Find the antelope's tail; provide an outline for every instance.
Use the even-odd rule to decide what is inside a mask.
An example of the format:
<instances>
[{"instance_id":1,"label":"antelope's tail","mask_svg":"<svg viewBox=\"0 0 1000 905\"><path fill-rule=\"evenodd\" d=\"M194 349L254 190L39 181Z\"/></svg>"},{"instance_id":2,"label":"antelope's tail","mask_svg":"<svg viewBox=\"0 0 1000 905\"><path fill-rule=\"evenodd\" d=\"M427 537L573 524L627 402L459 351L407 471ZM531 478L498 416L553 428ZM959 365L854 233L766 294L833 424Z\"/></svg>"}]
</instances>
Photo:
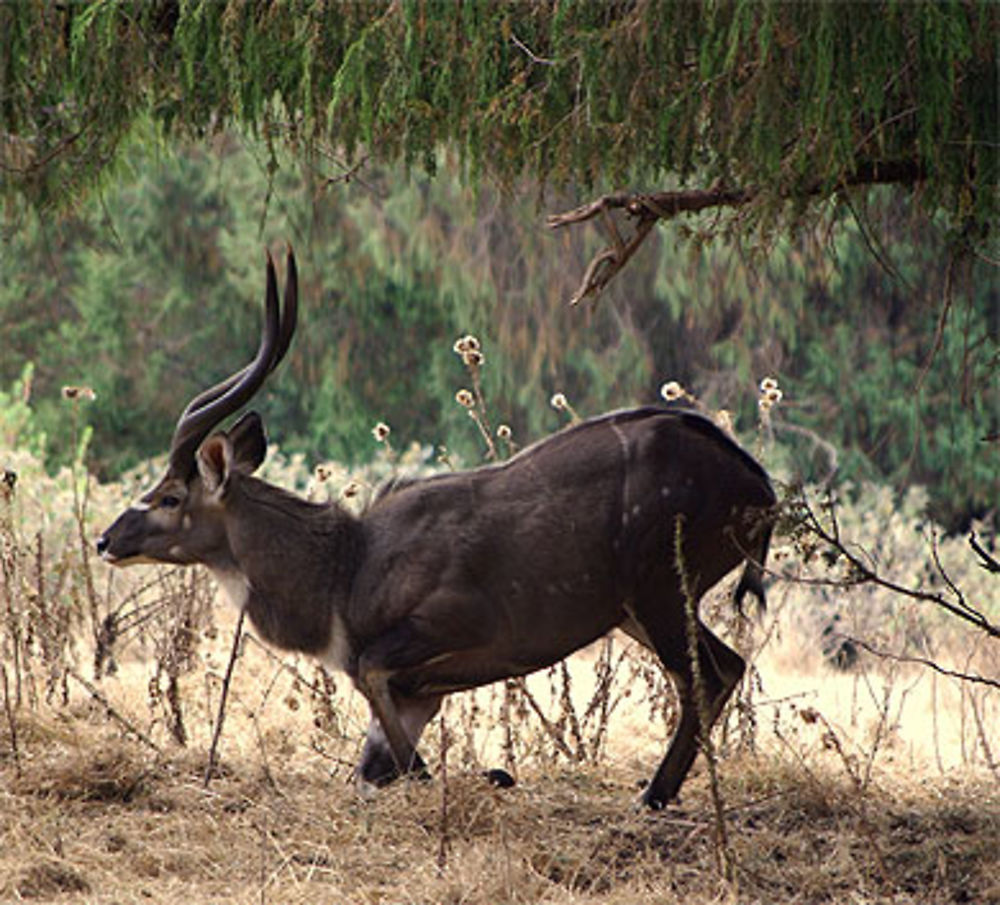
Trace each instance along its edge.
<instances>
[{"instance_id":1,"label":"antelope's tail","mask_svg":"<svg viewBox=\"0 0 1000 905\"><path fill-rule=\"evenodd\" d=\"M763 583L764 569L769 548L773 527L773 523L769 522L762 526L751 547L747 552L746 563L741 577L734 594L734 604L741 614L744 614L743 600L748 591L757 598L759 615L763 615L766 608L766 598Z\"/></svg>"}]
</instances>

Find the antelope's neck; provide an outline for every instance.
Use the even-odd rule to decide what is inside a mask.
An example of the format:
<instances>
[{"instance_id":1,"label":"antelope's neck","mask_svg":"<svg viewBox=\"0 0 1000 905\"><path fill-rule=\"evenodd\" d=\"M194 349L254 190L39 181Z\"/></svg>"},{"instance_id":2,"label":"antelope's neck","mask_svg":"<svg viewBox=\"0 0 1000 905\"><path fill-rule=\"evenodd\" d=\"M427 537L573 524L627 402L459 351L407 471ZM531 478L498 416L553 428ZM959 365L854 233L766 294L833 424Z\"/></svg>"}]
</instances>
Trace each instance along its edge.
<instances>
[{"instance_id":1,"label":"antelope's neck","mask_svg":"<svg viewBox=\"0 0 1000 905\"><path fill-rule=\"evenodd\" d=\"M228 506L231 519L227 529L229 550L225 561L208 565L229 601L248 615L254 628L265 641L279 648L312 654L337 669L348 669L351 646L342 615L363 553L362 531L356 519L336 507L317 506L264 484Z\"/></svg>"}]
</instances>

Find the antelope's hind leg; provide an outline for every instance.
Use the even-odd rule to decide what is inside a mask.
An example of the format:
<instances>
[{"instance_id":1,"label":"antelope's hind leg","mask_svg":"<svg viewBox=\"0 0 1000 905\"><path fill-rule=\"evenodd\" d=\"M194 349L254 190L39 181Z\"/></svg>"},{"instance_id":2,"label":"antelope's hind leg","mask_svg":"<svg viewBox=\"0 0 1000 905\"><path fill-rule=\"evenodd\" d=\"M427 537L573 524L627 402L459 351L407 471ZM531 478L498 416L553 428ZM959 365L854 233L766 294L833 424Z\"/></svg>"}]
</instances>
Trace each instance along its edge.
<instances>
[{"instance_id":1,"label":"antelope's hind leg","mask_svg":"<svg viewBox=\"0 0 1000 905\"><path fill-rule=\"evenodd\" d=\"M652 602L645 596L645 605L638 599L632 616L645 637L636 632L636 638L654 649L677 687L681 711L679 723L667 752L643 796L643 802L653 809L660 809L675 798L691 767L698 751L701 727L691 661L688 652L685 606L679 594L665 601L662 594ZM744 660L698 620L698 659L707 705L707 727L709 731L742 677L745 667Z\"/></svg>"}]
</instances>

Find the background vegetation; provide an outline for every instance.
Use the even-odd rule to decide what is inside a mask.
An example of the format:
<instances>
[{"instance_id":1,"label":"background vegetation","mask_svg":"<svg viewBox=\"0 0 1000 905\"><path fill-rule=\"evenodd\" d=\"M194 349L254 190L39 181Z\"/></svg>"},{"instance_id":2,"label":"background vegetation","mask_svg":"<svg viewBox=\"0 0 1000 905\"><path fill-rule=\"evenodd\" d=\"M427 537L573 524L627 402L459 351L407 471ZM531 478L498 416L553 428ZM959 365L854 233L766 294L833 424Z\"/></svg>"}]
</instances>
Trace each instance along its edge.
<instances>
[{"instance_id":1,"label":"background vegetation","mask_svg":"<svg viewBox=\"0 0 1000 905\"><path fill-rule=\"evenodd\" d=\"M43 432L62 441L68 430L54 396L64 382L94 386L95 465L109 476L161 448L175 414L194 390L237 364L255 339L262 244L293 240L303 263L307 324L283 377L268 388L267 411L274 434L286 448L355 462L368 456L371 423L385 419L406 439L452 444L472 463L481 453L457 428L465 415L452 403L453 338L472 330L487 344L491 402L522 444L558 423L543 401L562 390L583 414L654 398L662 380L680 380L708 403L751 417L756 382L767 373L782 379L795 473L822 477L835 448L841 477L928 485L932 514L952 530L994 510L998 494L998 290L995 276L1000 124L997 84L1000 8L990 2L834 3L632 3L249 2L112 2L0 5L0 195L5 203L0 272L1 388L32 396ZM676 190L669 206L631 212L626 221L701 210L653 236L596 309L568 312L563 303L600 247L587 227L543 235L541 215L572 207L588 194L625 186L631 191Z\"/></svg>"},{"instance_id":2,"label":"background vegetation","mask_svg":"<svg viewBox=\"0 0 1000 905\"><path fill-rule=\"evenodd\" d=\"M154 157L135 149L117 184L55 222L26 207L2 227L5 253L0 260L0 387L32 401L38 431L53 440L53 462L66 461L71 430L59 394L64 384L85 384L97 391L86 417L95 430L92 459L100 475L111 476L164 449L173 423L188 397L246 361L257 340L263 284L263 245L293 242L303 277L304 321L288 362L256 404L264 409L272 435L286 450L358 463L371 457L373 424L385 420L401 443L446 444L470 464L483 455L454 396L462 365L451 349L455 337L472 331L485 345L487 393L495 421L507 421L521 445L558 427L561 417L545 404L553 391L565 392L581 414L656 400L661 383L678 379L709 405L733 410L738 425L753 423L757 381L766 374L778 376L787 398L775 426L798 432L789 447L792 474L817 479L831 467L816 437L837 448L840 479L926 485L933 515L953 530L995 510L1000 494L998 352L1000 293L992 266L974 257L951 259L943 230L915 216L910 202L889 195L872 199L866 225L885 249L881 261L871 252L871 236L845 213L819 229L773 242L766 255L704 239L708 215L660 231L598 303L574 310L565 305L596 243L591 235L547 233L534 203L515 204L486 188L472 192L450 176L447 156L435 181L371 167L353 182L328 184L323 170L284 159L278 175L269 171L265 146L228 137L209 148L191 147Z\"/></svg>"},{"instance_id":3,"label":"background vegetation","mask_svg":"<svg viewBox=\"0 0 1000 905\"><path fill-rule=\"evenodd\" d=\"M325 146L355 161L369 154L434 173L441 145L457 151L461 170L475 179L486 172L509 185L526 175L543 183L667 188L663 180L751 191L757 213L799 218L811 199L830 197L846 184L920 184L924 209L947 211L955 226L981 234L996 217L998 95L995 75L1000 11L987 0L900 3L672 2L665 0L637 3L475 2L458 5L442 0L256 3L201 0L114 1L73 4L6 4L0 8L0 30L10 38L0 71L0 150L10 194L25 195L41 206L62 206L111 167L124 141L151 122L158 135L199 139L235 127L310 155Z\"/></svg>"}]
</instances>

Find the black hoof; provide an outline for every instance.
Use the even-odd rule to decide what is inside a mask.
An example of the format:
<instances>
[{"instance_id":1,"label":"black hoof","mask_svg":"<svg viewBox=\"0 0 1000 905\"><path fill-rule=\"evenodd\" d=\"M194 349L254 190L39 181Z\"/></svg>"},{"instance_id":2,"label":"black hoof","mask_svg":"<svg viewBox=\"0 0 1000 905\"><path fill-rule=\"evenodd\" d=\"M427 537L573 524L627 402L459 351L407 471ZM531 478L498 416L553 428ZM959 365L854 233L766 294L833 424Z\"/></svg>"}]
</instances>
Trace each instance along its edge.
<instances>
[{"instance_id":1,"label":"black hoof","mask_svg":"<svg viewBox=\"0 0 1000 905\"><path fill-rule=\"evenodd\" d=\"M499 788L506 789L515 786L515 779L505 770L499 768L495 768L485 771L484 775L490 785Z\"/></svg>"},{"instance_id":2,"label":"black hoof","mask_svg":"<svg viewBox=\"0 0 1000 905\"><path fill-rule=\"evenodd\" d=\"M378 788L386 786L404 776L422 781L430 781L432 777L421 757L416 753L408 770L400 772L390 752L386 749L373 747L365 751L360 766L356 769L362 780Z\"/></svg>"},{"instance_id":3,"label":"black hoof","mask_svg":"<svg viewBox=\"0 0 1000 905\"><path fill-rule=\"evenodd\" d=\"M661 811L669 805L676 805L680 803L679 797L675 795L671 796L665 796L661 794L655 794L648 788L642 797L643 804L653 811Z\"/></svg>"}]
</instances>

